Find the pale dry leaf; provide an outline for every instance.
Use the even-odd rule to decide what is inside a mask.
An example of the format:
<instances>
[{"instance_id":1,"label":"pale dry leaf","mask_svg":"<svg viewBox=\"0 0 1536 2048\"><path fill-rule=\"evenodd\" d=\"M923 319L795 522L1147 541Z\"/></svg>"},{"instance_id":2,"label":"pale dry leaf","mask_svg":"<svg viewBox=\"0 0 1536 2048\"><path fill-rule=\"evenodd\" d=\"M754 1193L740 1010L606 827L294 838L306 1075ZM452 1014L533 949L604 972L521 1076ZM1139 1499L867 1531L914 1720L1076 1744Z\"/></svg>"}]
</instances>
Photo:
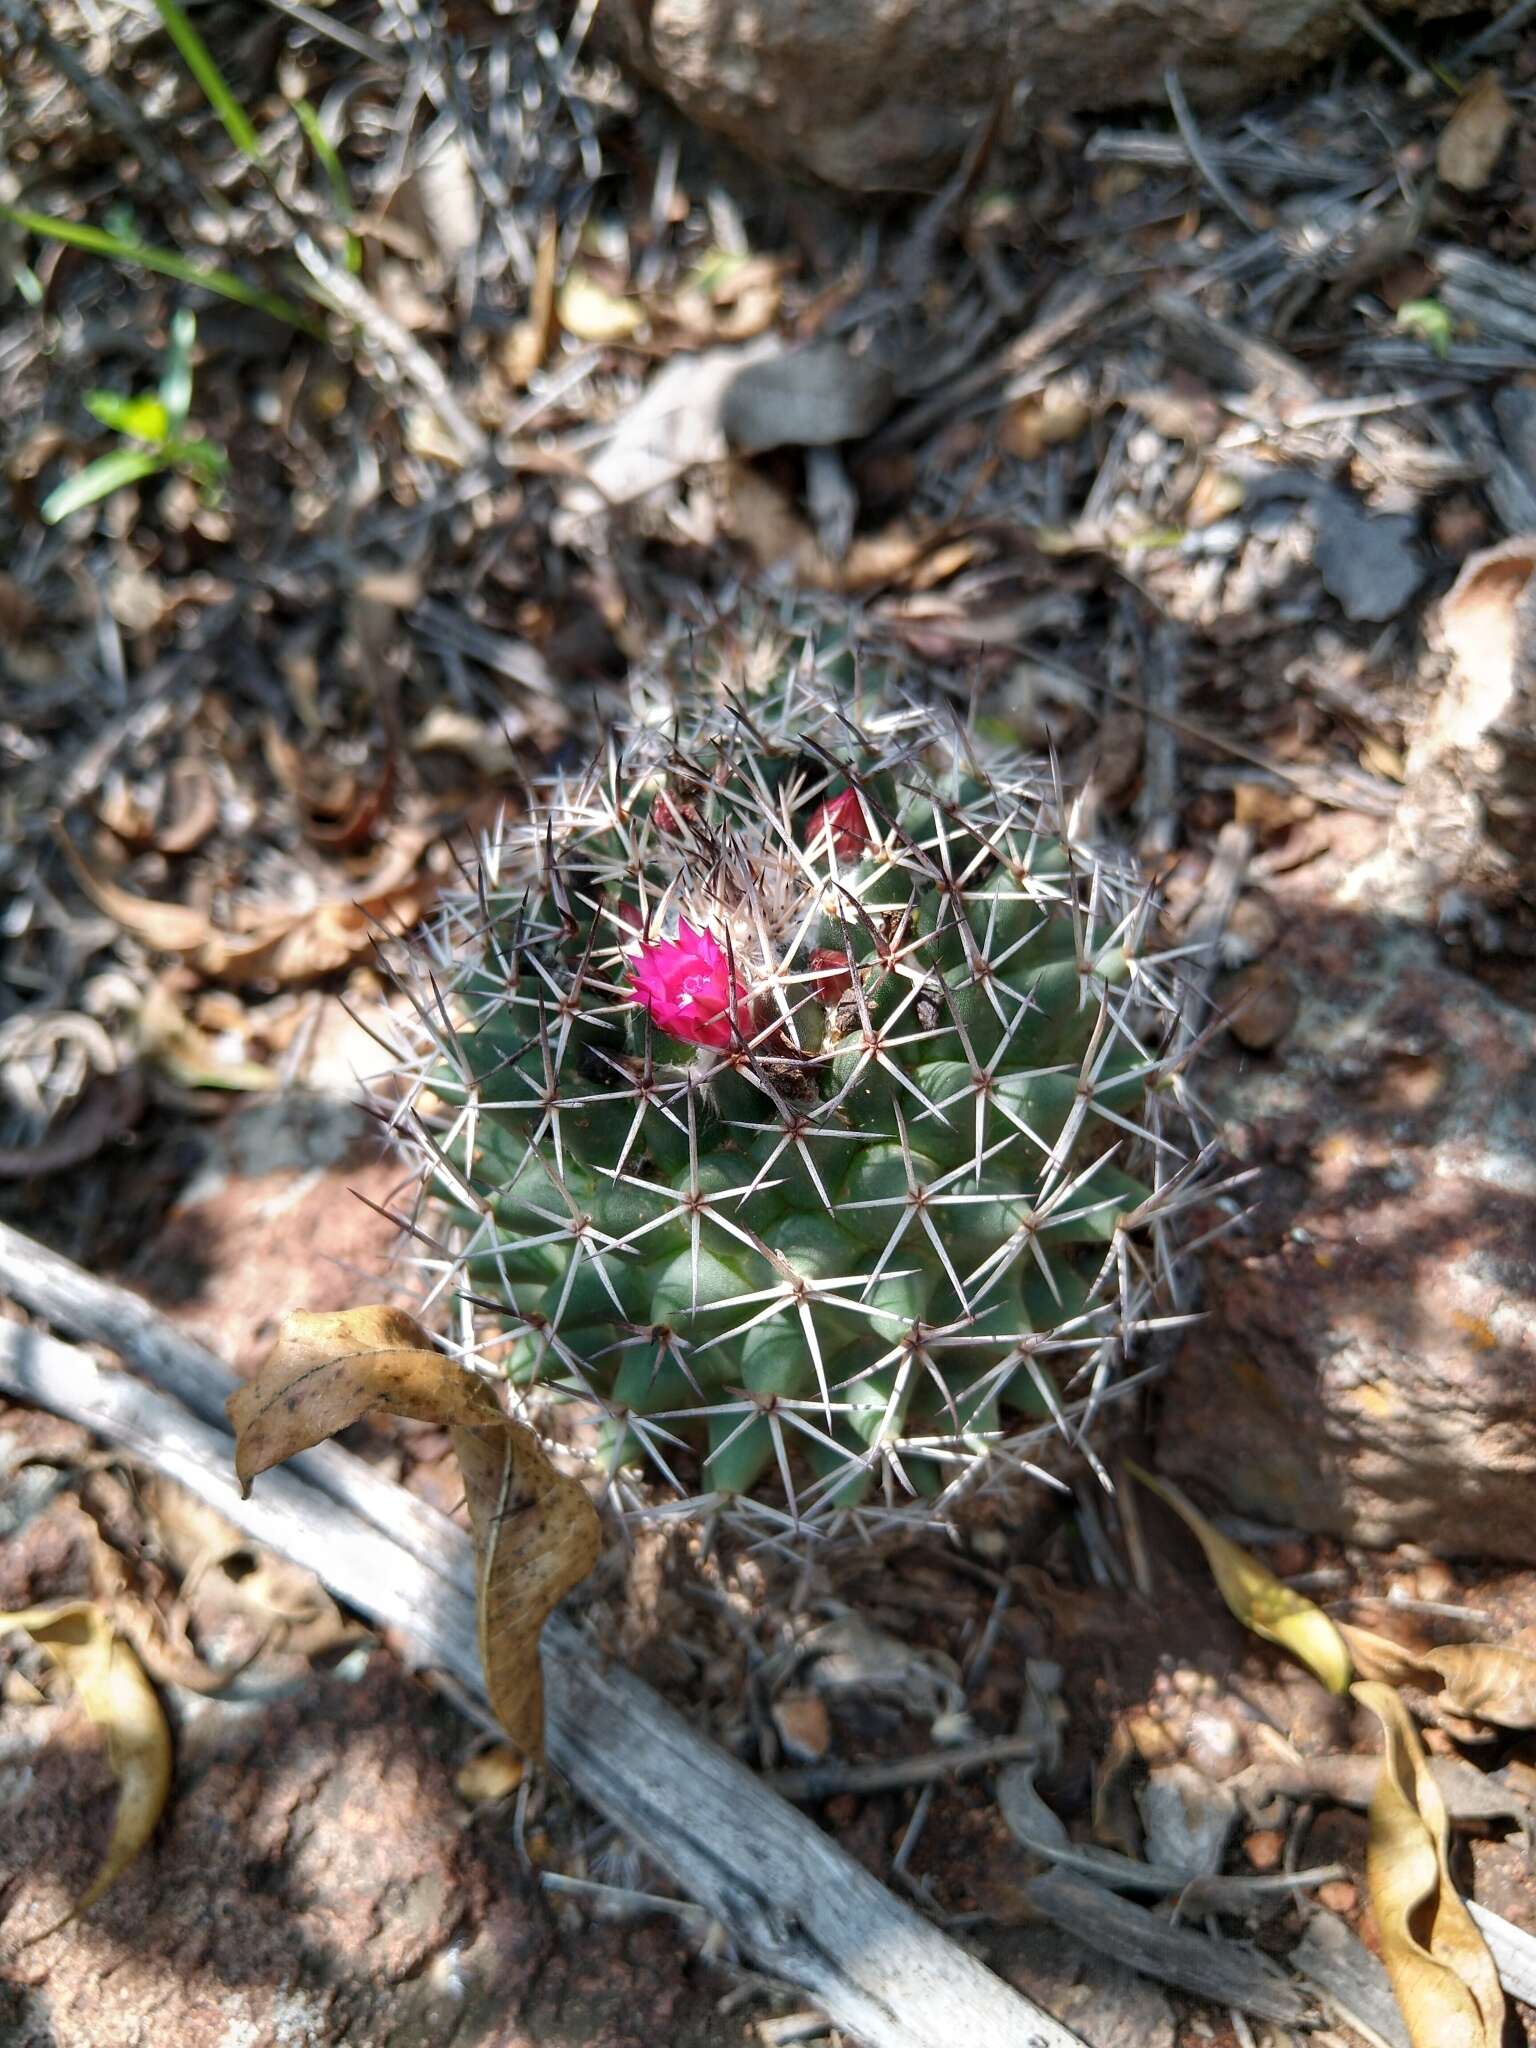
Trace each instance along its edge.
<instances>
[{"instance_id":1,"label":"pale dry leaf","mask_svg":"<svg viewBox=\"0 0 1536 2048\"><path fill-rule=\"evenodd\" d=\"M213 930L206 916L194 907L140 897L95 874L62 829L56 834L61 850L82 890L101 911L153 950L192 956L209 942Z\"/></svg>"},{"instance_id":2,"label":"pale dry leaf","mask_svg":"<svg viewBox=\"0 0 1536 2048\"><path fill-rule=\"evenodd\" d=\"M187 1017L167 978L162 977L148 988L136 1022L136 1033L142 1053L179 1086L191 1088L207 1087L242 1092L260 1092L277 1085L273 1070L253 1060L224 1057L217 1042Z\"/></svg>"},{"instance_id":3,"label":"pale dry leaf","mask_svg":"<svg viewBox=\"0 0 1536 2048\"><path fill-rule=\"evenodd\" d=\"M694 326L698 340L724 343L745 341L768 331L777 319L781 306L784 265L781 259L758 254L744 259L716 284L706 297L707 312L702 321L691 322L692 302L705 294L685 291L667 310L682 326Z\"/></svg>"},{"instance_id":4,"label":"pale dry leaf","mask_svg":"<svg viewBox=\"0 0 1536 2048\"><path fill-rule=\"evenodd\" d=\"M1411 1718L1395 1690L1379 1681L1355 1683L1351 1695L1380 1720L1386 1741L1370 1811L1367 1877L1383 1960L1414 2048L1499 2048L1505 2013L1503 1993L1489 1950L1450 1878L1447 1812Z\"/></svg>"},{"instance_id":5,"label":"pale dry leaf","mask_svg":"<svg viewBox=\"0 0 1536 2048\"><path fill-rule=\"evenodd\" d=\"M1125 1469L1166 1503L1198 1539L1226 1605L1243 1624L1301 1661L1331 1692L1342 1693L1348 1689L1352 1673L1350 1654L1336 1625L1314 1603L1284 1585L1253 1556L1214 1527L1175 1485L1152 1475L1128 1460Z\"/></svg>"},{"instance_id":6,"label":"pale dry leaf","mask_svg":"<svg viewBox=\"0 0 1536 2048\"><path fill-rule=\"evenodd\" d=\"M1463 193L1475 193L1488 183L1507 140L1515 118L1515 110L1506 95L1496 72L1490 71L1482 75L1460 99L1442 135L1437 150L1437 171L1444 181Z\"/></svg>"},{"instance_id":7,"label":"pale dry leaf","mask_svg":"<svg viewBox=\"0 0 1536 2048\"><path fill-rule=\"evenodd\" d=\"M1437 1704L1453 1714L1515 1730L1536 1729L1536 1655L1502 1645L1483 1643L1454 1645L1414 1652L1387 1638L1349 1624L1338 1625L1361 1677L1397 1686L1408 1685L1436 1694Z\"/></svg>"},{"instance_id":8,"label":"pale dry leaf","mask_svg":"<svg viewBox=\"0 0 1536 2048\"><path fill-rule=\"evenodd\" d=\"M1444 1682L1438 1702L1455 1714L1516 1730L1536 1729L1536 1655L1499 1645L1474 1643L1448 1646L1426 1653L1421 1661Z\"/></svg>"},{"instance_id":9,"label":"pale dry leaf","mask_svg":"<svg viewBox=\"0 0 1536 2048\"><path fill-rule=\"evenodd\" d=\"M461 262L478 244L481 223L479 193L465 146L455 133L417 168L414 179L416 200L440 259L451 267Z\"/></svg>"},{"instance_id":10,"label":"pale dry leaf","mask_svg":"<svg viewBox=\"0 0 1536 2048\"><path fill-rule=\"evenodd\" d=\"M584 269L577 268L568 273L556 296L556 312L560 326L576 340L596 345L616 343L630 338L644 322L644 309L637 299L611 292Z\"/></svg>"},{"instance_id":11,"label":"pale dry leaf","mask_svg":"<svg viewBox=\"0 0 1536 2048\"><path fill-rule=\"evenodd\" d=\"M117 1634L104 1611L92 1602L73 1601L0 1615L0 1629L24 1629L66 1675L91 1721L104 1735L110 1764L118 1785L118 1799L107 1849L96 1873L67 1916L45 1932L55 1933L98 1903L139 1854L157 1824L170 1790L172 1758L169 1730L157 1696L132 1646Z\"/></svg>"},{"instance_id":12,"label":"pale dry leaf","mask_svg":"<svg viewBox=\"0 0 1536 2048\"><path fill-rule=\"evenodd\" d=\"M450 1428L463 1479L477 1555L479 1640L489 1699L508 1734L528 1756L542 1755L543 1695L538 1639L548 1614L594 1567L601 1543L597 1511L578 1481L555 1471L533 1431L505 1416L492 1385L432 1349L428 1335L407 1313L379 1305L322 1314L297 1312L286 1317L271 1353L257 1378L231 1395L227 1406L236 1434L236 1470L245 1492L258 1473L320 1442L374 1409Z\"/></svg>"},{"instance_id":13,"label":"pale dry leaf","mask_svg":"<svg viewBox=\"0 0 1536 2048\"><path fill-rule=\"evenodd\" d=\"M1079 439L1093 421L1092 407L1068 384L1056 382L1017 401L1004 416L1001 439L1008 453L1023 461L1037 461L1049 448Z\"/></svg>"},{"instance_id":14,"label":"pale dry leaf","mask_svg":"<svg viewBox=\"0 0 1536 2048\"><path fill-rule=\"evenodd\" d=\"M501 363L509 382L518 390L524 389L546 359L556 331L555 304L559 240L559 219L551 208L542 220L527 316L512 329L501 349Z\"/></svg>"},{"instance_id":15,"label":"pale dry leaf","mask_svg":"<svg viewBox=\"0 0 1536 2048\"><path fill-rule=\"evenodd\" d=\"M179 857L196 849L218 825L220 813L218 796L206 765L190 755L171 764L161 818L153 837L159 852Z\"/></svg>"},{"instance_id":16,"label":"pale dry leaf","mask_svg":"<svg viewBox=\"0 0 1536 2048\"><path fill-rule=\"evenodd\" d=\"M635 403L615 420L610 438L588 462L586 474L590 487L577 486L568 496L569 511L577 517L643 499L670 486L690 470L722 460L728 449L720 417L724 396L744 365L782 351L779 343L769 336L746 344L675 356L653 377Z\"/></svg>"}]
</instances>

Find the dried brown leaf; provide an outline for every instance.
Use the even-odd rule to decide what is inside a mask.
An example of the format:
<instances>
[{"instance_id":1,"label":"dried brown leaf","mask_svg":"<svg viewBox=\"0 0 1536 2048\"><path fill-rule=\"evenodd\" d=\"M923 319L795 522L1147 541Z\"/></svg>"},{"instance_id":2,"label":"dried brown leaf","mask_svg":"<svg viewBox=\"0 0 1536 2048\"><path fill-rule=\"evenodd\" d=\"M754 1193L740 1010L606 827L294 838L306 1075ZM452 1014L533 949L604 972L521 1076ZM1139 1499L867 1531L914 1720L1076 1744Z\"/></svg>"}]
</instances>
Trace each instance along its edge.
<instances>
[{"instance_id":1,"label":"dried brown leaf","mask_svg":"<svg viewBox=\"0 0 1536 2048\"><path fill-rule=\"evenodd\" d=\"M1017 401L1004 416L1001 439L1009 454L1029 463L1038 459L1051 447L1068 443L1080 437L1092 422L1092 407L1069 385L1058 381Z\"/></svg>"},{"instance_id":2,"label":"dried brown leaf","mask_svg":"<svg viewBox=\"0 0 1536 2048\"><path fill-rule=\"evenodd\" d=\"M1377 1786L1371 1805L1367 1876L1383 1959L1414 2048L1499 2048L1506 2008L1497 1972L1482 1936L1451 1881L1447 1854L1448 1826L1445 1805L1431 1773L1416 1728L1396 1692L1384 1684L1368 1680L1352 1687L1353 1697L1379 1718L1386 1739Z\"/></svg>"},{"instance_id":3,"label":"dried brown leaf","mask_svg":"<svg viewBox=\"0 0 1536 2048\"><path fill-rule=\"evenodd\" d=\"M1515 110L1505 94L1496 71L1483 74L1460 99L1440 139L1437 152L1437 171L1444 181L1465 194L1479 191L1489 180L1501 154L1515 118Z\"/></svg>"},{"instance_id":4,"label":"dried brown leaf","mask_svg":"<svg viewBox=\"0 0 1536 2048\"><path fill-rule=\"evenodd\" d=\"M729 511L732 530L764 571L789 564L797 582L828 591L861 592L906 578L934 551L940 535L920 535L904 522L896 522L879 533L857 536L840 562L831 558L790 500L769 477L748 463L731 463L728 474Z\"/></svg>"},{"instance_id":5,"label":"dried brown leaf","mask_svg":"<svg viewBox=\"0 0 1536 2048\"><path fill-rule=\"evenodd\" d=\"M468 1805L476 1806L500 1801L517 1791L525 1776L526 1766L522 1757L508 1745L498 1745L474 1755L461 1766L455 1777L455 1790Z\"/></svg>"},{"instance_id":6,"label":"dried brown leaf","mask_svg":"<svg viewBox=\"0 0 1536 2048\"><path fill-rule=\"evenodd\" d=\"M190 755L174 762L169 771L161 821L154 832L154 843L161 853L179 857L194 850L215 828L219 820L219 801L208 767Z\"/></svg>"},{"instance_id":7,"label":"dried brown leaf","mask_svg":"<svg viewBox=\"0 0 1536 2048\"><path fill-rule=\"evenodd\" d=\"M233 918L234 931L220 930L195 907L140 897L95 874L62 830L58 841L83 891L103 911L152 950L180 955L204 975L235 985L260 980L291 982L316 978L349 966L369 949L376 926L399 927L413 923L430 904L439 886L436 877L421 867L422 841L406 838L396 845L373 875L360 880L346 898L328 898L296 912L247 907Z\"/></svg>"},{"instance_id":8,"label":"dried brown leaf","mask_svg":"<svg viewBox=\"0 0 1536 2048\"><path fill-rule=\"evenodd\" d=\"M1376 1633L1342 1623L1339 1627L1361 1677L1397 1686L1410 1685L1434 1694L1438 1706L1453 1714L1515 1730L1536 1729L1536 1655L1498 1644L1476 1643L1414 1651Z\"/></svg>"},{"instance_id":9,"label":"dried brown leaf","mask_svg":"<svg viewBox=\"0 0 1536 2048\"><path fill-rule=\"evenodd\" d=\"M1444 1683L1438 1702L1456 1714L1515 1730L1536 1729L1536 1655L1494 1644L1450 1645L1427 1653L1423 1661Z\"/></svg>"},{"instance_id":10,"label":"dried brown leaf","mask_svg":"<svg viewBox=\"0 0 1536 2048\"><path fill-rule=\"evenodd\" d=\"M82 890L105 914L153 950L192 955L208 943L213 931L206 916L194 907L140 897L95 874L62 829L57 841Z\"/></svg>"},{"instance_id":11,"label":"dried brown leaf","mask_svg":"<svg viewBox=\"0 0 1536 2048\"><path fill-rule=\"evenodd\" d=\"M273 1070L253 1060L221 1058L217 1043L186 1016L167 976L160 978L147 991L135 1026L143 1053L180 1087L210 1087L239 1092L265 1091L277 1084Z\"/></svg>"},{"instance_id":12,"label":"dried brown leaf","mask_svg":"<svg viewBox=\"0 0 1536 2048\"><path fill-rule=\"evenodd\" d=\"M103 1610L91 1602L73 1601L0 1615L0 1629L24 1628L67 1676L91 1721L102 1730L119 1795L108 1846L97 1872L66 1918L46 1931L55 1933L97 1903L131 1864L150 1837L164 1807L171 1781L171 1738L158 1698L130 1644L118 1635Z\"/></svg>"},{"instance_id":13,"label":"dried brown leaf","mask_svg":"<svg viewBox=\"0 0 1536 2048\"><path fill-rule=\"evenodd\" d=\"M706 258L698 273L674 294L647 300L652 323L674 328L683 342L696 346L746 341L772 328L780 312L785 265L782 259L759 254L740 258Z\"/></svg>"},{"instance_id":14,"label":"dried brown leaf","mask_svg":"<svg viewBox=\"0 0 1536 2048\"><path fill-rule=\"evenodd\" d=\"M374 1409L450 1428L465 1487L477 1558L480 1650L490 1701L503 1725L526 1755L542 1754L543 1698L538 1642L546 1616L595 1564L601 1539L597 1514L580 1483L555 1471L534 1433L505 1415L493 1387L433 1349L425 1331L406 1313L380 1305L323 1314L291 1313L258 1377L231 1395L228 1405L236 1436L236 1467L243 1489L263 1470L322 1441Z\"/></svg>"}]
</instances>

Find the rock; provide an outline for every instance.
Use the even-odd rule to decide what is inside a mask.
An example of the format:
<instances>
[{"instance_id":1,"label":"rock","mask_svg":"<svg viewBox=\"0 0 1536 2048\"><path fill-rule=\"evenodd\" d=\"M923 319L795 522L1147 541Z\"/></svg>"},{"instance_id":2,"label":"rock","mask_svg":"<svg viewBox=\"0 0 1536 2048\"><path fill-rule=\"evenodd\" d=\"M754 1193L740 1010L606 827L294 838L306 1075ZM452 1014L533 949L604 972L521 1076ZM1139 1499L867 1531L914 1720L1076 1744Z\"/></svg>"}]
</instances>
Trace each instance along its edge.
<instances>
[{"instance_id":1,"label":"rock","mask_svg":"<svg viewBox=\"0 0 1536 2048\"><path fill-rule=\"evenodd\" d=\"M734 376L724 396L720 419L728 442L739 453L757 453L784 446L827 447L864 437L882 423L894 400L894 380L888 368L865 355L853 355L838 341L819 341L776 357L749 363Z\"/></svg>"},{"instance_id":2,"label":"rock","mask_svg":"<svg viewBox=\"0 0 1536 2048\"><path fill-rule=\"evenodd\" d=\"M1226 1848L1238 1818L1238 1799L1225 1785L1212 1782L1203 1772L1183 1762L1152 1770L1136 1796L1145 1829L1144 1858L1149 1864L1177 1871L1188 1880L1213 1875L1221 1868Z\"/></svg>"},{"instance_id":3,"label":"rock","mask_svg":"<svg viewBox=\"0 0 1536 2048\"><path fill-rule=\"evenodd\" d=\"M1345 1880L1330 1880L1319 1886L1316 1895L1318 1903L1328 1911L1346 1916L1354 1912L1358 1903L1358 1892L1355 1885Z\"/></svg>"},{"instance_id":4,"label":"rock","mask_svg":"<svg viewBox=\"0 0 1536 2048\"><path fill-rule=\"evenodd\" d=\"M1240 1512L1373 1546L1413 1540L1435 1553L1536 1561L1536 1073L1536 1020L1446 964L1436 940L1421 928L1337 908L1337 893L1364 850L1345 846L1330 860L1332 901L1309 899L1320 878L1275 877L1286 927L1276 950L1301 998L1297 1019L1276 1052L1259 1061L1230 1054L1207 1066L1202 1093L1226 1125L1236 1158L1260 1169L1248 1233L1220 1241L1206 1259L1209 1319L1185 1340L1164 1395L1158 1448L1162 1470L1206 1485Z\"/></svg>"},{"instance_id":5,"label":"rock","mask_svg":"<svg viewBox=\"0 0 1536 2048\"><path fill-rule=\"evenodd\" d=\"M774 1701L772 1712L775 1727L787 1754L799 1761L813 1763L821 1761L826 1755L831 1743L830 1717L824 1699L815 1693L785 1692Z\"/></svg>"},{"instance_id":6,"label":"rock","mask_svg":"<svg viewBox=\"0 0 1536 2048\"><path fill-rule=\"evenodd\" d=\"M1313 497L1312 515L1317 530L1313 561L1325 587L1352 621L1382 622L1397 617L1407 606L1424 579L1427 568L1413 545L1418 521L1407 515L1370 515L1346 492L1331 490Z\"/></svg>"},{"instance_id":7,"label":"rock","mask_svg":"<svg viewBox=\"0 0 1536 2048\"><path fill-rule=\"evenodd\" d=\"M200 1134L200 1159L159 1229L121 1275L188 1333L206 1344L239 1372L253 1372L270 1348L279 1322L291 1309L332 1310L363 1300L408 1299L409 1280L394 1263L402 1232L380 1210L396 1201L401 1177L399 1162L384 1153L376 1124L356 1104L333 1095L297 1093L252 1099Z\"/></svg>"},{"instance_id":8,"label":"rock","mask_svg":"<svg viewBox=\"0 0 1536 2048\"><path fill-rule=\"evenodd\" d=\"M1359 35L1348 0L1080 0L1068 8L1050 0L752 0L632 0L599 11L598 26L622 62L667 93L688 117L768 161L854 191L929 189L945 175L1012 86L1018 133L1060 109L1166 102L1164 71L1174 65L1195 104L1234 101L1255 84L1268 88ZM1414 0L1419 16L1466 11L1465 0Z\"/></svg>"},{"instance_id":9,"label":"rock","mask_svg":"<svg viewBox=\"0 0 1536 2048\"><path fill-rule=\"evenodd\" d=\"M0 1832L0 1929L8 1962L0 1988L0 2041L8 2048L115 2048L150 2039L166 2048L540 2048L559 2042L591 2048L715 2048L728 2037L714 2008L716 1987L695 1977L671 1924L588 1920L564 1932L497 1806L467 1816L454 1795L451 1766L466 1730L380 1651L304 1675L277 1697L205 1697L167 1688L176 1727L176 1778L156 1839L89 1917L27 1948L25 1941L59 1919L100 1856L112 1794L105 1748L76 1702L0 1703L0 1751L5 1763L5 1826ZM35 1587L43 1561L41 1521L25 1537Z\"/></svg>"},{"instance_id":10,"label":"rock","mask_svg":"<svg viewBox=\"0 0 1536 2048\"><path fill-rule=\"evenodd\" d=\"M1282 1038L1294 1020L1299 1003L1295 988L1284 968L1268 961L1258 961L1246 968L1222 988L1221 1003L1229 1018L1229 1029L1236 1040L1250 1050L1268 1050Z\"/></svg>"},{"instance_id":11,"label":"rock","mask_svg":"<svg viewBox=\"0 0 1536 2048\"><path fill-rule=\"evenodd\" d=\"M1243 1847L1249 1865L1257 1873L1264 1874L1279 1869L1283 1856L1286 1838L1282 1830L1275 1829L1256 1830L1245 1837Z\"/></svg>"}]
</instances>

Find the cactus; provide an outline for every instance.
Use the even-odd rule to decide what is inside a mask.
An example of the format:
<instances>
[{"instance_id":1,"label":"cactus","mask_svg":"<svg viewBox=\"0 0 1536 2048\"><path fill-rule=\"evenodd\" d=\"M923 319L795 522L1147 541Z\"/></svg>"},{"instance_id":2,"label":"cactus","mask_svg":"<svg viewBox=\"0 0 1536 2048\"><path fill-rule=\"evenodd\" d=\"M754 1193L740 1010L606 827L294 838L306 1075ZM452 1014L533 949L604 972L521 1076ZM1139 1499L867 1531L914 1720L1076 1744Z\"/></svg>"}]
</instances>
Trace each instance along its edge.
<instances>
[{"instance_id":1,"label":"cactus","mask_svg":"<svg viewBox=\"0 0 1536 2048\"><path fill-rule=\"evenodd\" d=\"M662 703L659 716L615 733L590 772L556 780L486 846L475 886L449 905L417 959L415 1079L434 1107L418 1134L440 1282L476 1310L477 1354L517 1387L585 1406L596 1422L595 1448L627 1507L671 1498L729 1508L764 1532L828 1533L900 1512L943 1518L963 1494L999 1474L1038 1467L1040 1443L1057 1431L1079 1446L1145 1330L1177 1307L1174 1222L1198 1178L1172 1040L1177 1010L1165 970L1143 951L1152 909L1131 868L1070 844L1049 775L922 705L849 688L847 667L804 648L763 696Z\"/></svg>"}]
</instances>

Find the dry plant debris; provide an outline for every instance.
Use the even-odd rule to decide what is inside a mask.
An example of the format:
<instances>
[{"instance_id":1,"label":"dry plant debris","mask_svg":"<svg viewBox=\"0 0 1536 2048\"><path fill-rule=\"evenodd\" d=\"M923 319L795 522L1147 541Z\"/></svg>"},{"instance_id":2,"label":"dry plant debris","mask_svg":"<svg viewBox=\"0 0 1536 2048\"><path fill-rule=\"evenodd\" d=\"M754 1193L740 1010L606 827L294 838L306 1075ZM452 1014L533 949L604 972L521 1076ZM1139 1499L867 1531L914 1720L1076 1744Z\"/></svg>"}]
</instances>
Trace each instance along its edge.
<instances>
[{"instance_id":1,"label":"dry plant debris","mask_svg":"<svg viewBox=\"0 0 1536 2048\"><path fill-rule=\"evenodd\" d=\"M747 678L779 630L847 631L1017 741L1056 748L1090 826L1136 845L1169 894L1171 942L1219 947L1219 976L1191 975L1190 1034L1231 1032L1254 1066L1281 1073L1312 968L1285 950L1298 877L1389 861L1381 895L1442 934L1449 959L1528 1006L1532 950L1526 749L1510 740L1530 696L1522 582L1483 565L1536 531L1536 203L1530 12L1510 8L1502 41L1428 24L1241 112L1043 120L1021 161L881 219L737 175L617 76L584 40L590 9L198 9L195 18L263 162L197 86L156 11L109 0L0 4L1 201L223 275L317 329L12 221L0 230L0 465L0 1201L95 1265L131 1264L185 1184L184 1153L211 1110L293 1087L315 1001L373 1002L372 937L419 915L528 769L584 757L622 679L685 673L704 636ZM1186 1763L1263 1809L1202 1897L1280 1951L1298 1925L1289 1871L1342 1867L1310 1925L1370 1928L1359 1823L1379 1766L1335 1696L1229 1628L1215 1599L1134 1538L1134 1511L1087 1494L1060 1528L984 1528L955 1553L981 1580L907 1554L877 1574L795 1587L759 1557L709 1558L674 1536L649 1596L619 1596L606 1563L588 1581L594 1628L633 1626L645 1664L764 1769L826 1741L811 1770L885 1772L886 1788L821 1794L820 1817L944 1913L1018 1917L1016 1849L992 1798L984 1745L1015 1741L1028 1659L1061 1662L1072 1709L1064 1779L1033 1769L1034 1825L1087 1837L1098 1764L1100 1847L1148 1868L1136 1780ZM1403 1684L1456 1832L1453 1873L1513 1923L1532 1918L1513 1829L1529 1821L1527 1574L1453 1577L1424 1601L1482 1605L1484 1621L1362 1599L1431 1572L1423 1557L1380 1561L1291 1533L1264 1554L1340 1625L1357 1671ZM835 348L892 373L890 414L837 454L853 503L805 445L731 450L722 421L740 368ZM41 508L113 447L88 396L156 389L183 309L197 306L193 429L229 458L218 500L166 469L45 526ZM535 1845L572 1882L559 1913L643 1915L667 1887L534 1777L522 1799ZM963 1738L875 1675L841 1688L787 1652L853 1590L883 1636L958 1685ZM375 1445L446 1507L459 1491L444 1432L428 1423ZM296 1676L256 1611L225 1620L232 1659ZM323 1664L336 1622L281 1597L282 1625ZM79 1556L9 1604L83 1592L91 1566ZM118 1525L128 1555L155 1548L159 1514ZM193 1604L255 1578L208 1565ZM1307 1165L1277 1114L1280 1178ZM1172 1603L1152 1631L1136 1602L1149 1584ZM57 1477L26 1468L11 1492L34 1502ZM1257 1545L1200 1496L1219 1538Z\"/></svg>"},{"instance_id":2,"label":"dry plant debris","mask_svg":"<svg viewBox=\"0 0 1536 2048\"><path fill-rule=\"evenodd\" d=\"M339 1432L374 1409L449 1429L462 1478L476 1544L480 1646L488 1694L503 1725L526 1756L539 1759L543 1751L543 1691L538 1644L544 1621L569 1591L591 1572L600 1551L598 1515L579 1481L555 1471L533 1431L506 1415L490 1383L464 1370L431 1346L427 1333L404 1312L379 1306L322 1314L294 1312L286 1318L271 1356L257 1377L230 1397L229 1410L237 1441L237 1470L245 1492L259 1473Z\"/></svg>"},{"instance_id":3,"label":"dry plant debris","mask_svg":"<svg viewBox=\"0 0 1536 2048\"><path fill-rule=\"evenodd\" d=\"M1378 1682L1360 1682L1354 1694L1381 1722L1386 1738L1379 1783L1370 1808L1369 1872L1372 1901L1385 1964L1415 2048L1500 2048L1507 2007L1488 1948L1453 1884L1448 1865L1448 1820L1413 1722L1396 1693Z\"/></svg>"}]
</instances>

